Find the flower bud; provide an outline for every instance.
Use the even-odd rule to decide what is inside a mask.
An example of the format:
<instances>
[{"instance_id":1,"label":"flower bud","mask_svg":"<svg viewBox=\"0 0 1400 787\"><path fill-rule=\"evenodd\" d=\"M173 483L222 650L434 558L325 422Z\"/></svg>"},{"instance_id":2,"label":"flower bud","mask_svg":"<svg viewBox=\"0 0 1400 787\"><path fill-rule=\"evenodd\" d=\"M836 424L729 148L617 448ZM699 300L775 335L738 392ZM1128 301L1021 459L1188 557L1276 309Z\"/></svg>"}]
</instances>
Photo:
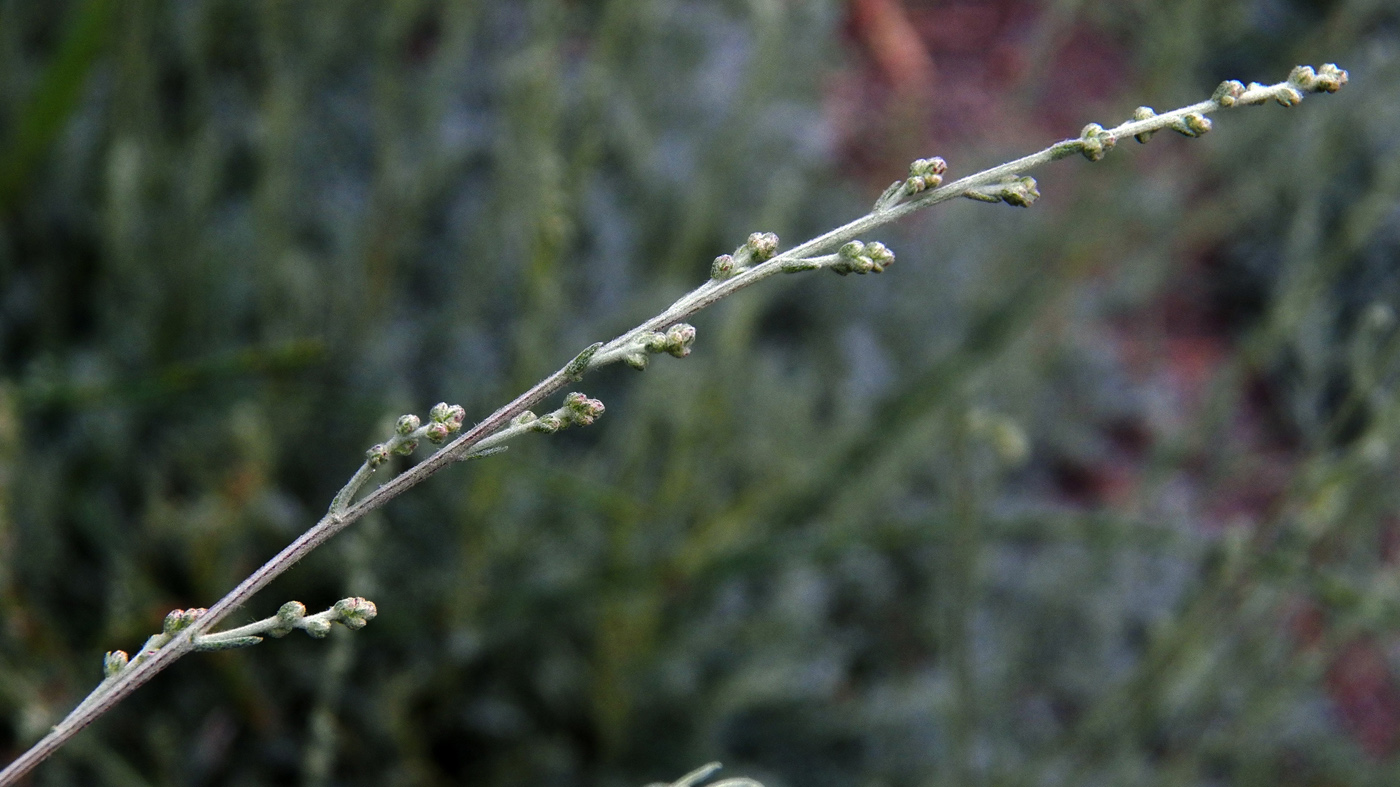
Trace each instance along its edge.
<instances>
[{"instance_id":1,"label":"flower bud","mask_svg":"<svg viewBox=\"0 0 1400 787\"><path fill-rule=\"evenodd\" d=\"M429 416L430 421L435 422L443 422L447 420L450 410L450 406L444 402L439 402L430 409Z\"/></svg>"},{"instance_id":2,"label":"flower bud","mask_svg":"<svg viewBox=\"0 0 1400 787\"><path fill-rule=\"evenodd\" d=\"M392 453L403 456L411 455L416 449L418 445L417 440L406 440L393 447Z\"/></svg>"},{"instance_id":3,"label":"flower bud","mask_svg":"<svg viewBox=\"0 0 1400 787\"><path fill-rule=\"evenodd\" d=\"M525 410L515 417L512 421L513 425L522 426L537 420L538 416L533 412L529 410Z\"/></svg>"},{"instance_id":4,"label":"flower bud","mask_svg":"<svg viewBox=\"0 0 1400 787\"><path fill-rule=\"evenodd\" d=\"M1009 180L1005 183L999 195L1007 204L1020 207L1029 207L1034 201L1040 197L1036 181L1027 175Z\"/></svg>"},{"instance_id":5,"label":"flower bud","mask_svg":"<svg viewBox=\"0 0 1400 787\"><path fill-rule=\"evenodd\" d=\"M737 265L733 256L729 254L723 254L716 257L712 263L711 274L711 278L717 280L724 280L732 277L738 272Z\"/></svg>"},{"instance_id":6,"label":"flower bud","mask_svg":"<svg viewBox=\"0 0 1400 787\"><path fill-rule=\"evenodd\" d=\"M1188 137L1199 137L1210 131L1212 127L1212 123L1209 118L1197 113L1190 113L1172 123L1172 129Z\"/></svg>"},{"instance_id":7,"label":"flower bud","mask_svg":"<svg viewBox=\"0 0 1400 787\"><path fill-rule=\"evenodd\" d=\"M316 617L305 618L301 626L306 633L314 638L324 638L329 634L331 627L331 623L324 619Z\"/></svg>"},{"instance_id":8,"label":"flower bud","mask_svg":"<svg viewBox=\"0 0 1400 787\"><path fill-rule=\"evenodd\" d=\"M112 677L118 674L125 669L128 663L129 657L125 651L119 650L106 652L104 659L104 675L107 677Z\"/></svg>"},{"instance_id":9,"label":"flower bud","mask_svg":"<svg viewBox=\"0 0 1400 787\"><path fill-rule=\"evenodd\" d=\"M444 423L448 426L450 431L453 432L460 430L465 418L465 411L462 406L453 404L449 408Z\"/></svg>"},{"instance_id":10,"label":"flower bud","mask_svg":"<svg viewBox=\"0 0 1400 787\"><path fill-rule=\"evenodd\" d=\"M1140 106L1133 112L1133 120L1138 121L1149 120L1156 117L1156 113L1151 107L1145 106ZM1145 131L1134 135L1134 139L1141 144L1146 143L1153 135L1156 131Z\"/></svg>"},{"instance_id":11,"label":"flower bud","mask_svg":"<svg viewBox=\"0 0 1400 787\"><path fill-rule=\"evenodd\" d=\"M447 423L433 423L424 431L424 437L434 444L442 444L452 432L451 428Z\"/></svg>"},{"instance_id":12,"label":"flower bud","mask_svg":"<svg viewBox=\"0 0 1400 787\"><path fill-rule=\"evenodd\" d=\"M530 426L533 431L549 434L556 432L564 426L564 422L560 417L553 414L548 414L530 423Z\"/></svg>"},{"instance_id":13,"label":"flower bud","mask_svg":"<svg viewBox=\"0 0 1400 787\"><path fill-rule=\"evenodd\" d=\"M601 401L589 398L584 394L577 392L572 392L565 397L565 405L571 422L580 425L590 425L605 412L605 407Z\"/></svg>"},{"instance_id":14,"label":"flower bud","mask_svg":"<svg viewBox=\"0 0 1400 787\"><path fill-rule=\"evenodd\" d=\"M173 634L186 628L207 611L203 608L192 608L188 609L176 609L168 613L164 621L163 634Z\"/></svg>"},{"instance_id":15,"label":"flower bud","mask_svg":"<svg viewBox=\"0 0 1400 787\"><path fill-rule=\"evenodd\" d=\"M668 338L665 333L657 332L649 332L640 337L639 342L645 350L652 353L665 352L668 348Z\"/></svg>"},{"instance_id":16,"label":"flower bud","mask_svg":"<svg viewBox=\"0 0 1400 787\"><path fill-rule=\"evenodd\" d=\"M779 239L776 234L769 232L755 232L748 237L746 245L754 259L761 262L771 258L776 254L779 244Z\"/></svg>"},{"instance_id":17,"label":"flower bud","mask_svg":"<svg viewBox=\"0 0 1400 787\"><path fill-rule=\"evenodd\" d=\"M1230 107L1234 106L1245 91L1244 85L1236 80L1228 80L1221 83L1216 89L1212 96L1212 100L1216 102L1222 107Z\"/></svg>"},{"instance_id":18,"label":"flower bud","mask_svg":"<svg viewBox=\"0 0 1400 787\"><path fill-rule=\"evenodd\" d=\"M1080 138L1082 154L1091 161L1100 161L1116 143L1116 137L1097 123L1090 123L1083 128Z\"/></svg>"},{"instance_id":19,"label":"flower bud","mask_svg":"<svg viewBox=\"0 0 1400 787\"><path fill-rule=\"evenodd\" d=\"M395 432L399 435L409 435L420 427L420 420L418 416L411 414L405 414L400 417L397 422L395 428Z\"/></svg>"},{"instance_id":20,"label":"flower bud","mask_svg":"<svg viewBox=\"0 0 1400 787\"><path fill-rule=\"evenodd\" d=\"M918 193L928 189L937 188L942 182L942 175L946 172L947 166L945 161L940 156L927 159L918 159L910 164L909 177L905 182L906 189L911 193Z\"/></svg>"},{"instance_id":21,"label":"flower bud","mask_svg":"<svg viewBox=\"0 0 1400 787\"><path fill-rule=\"evenodd\" d=\"M284 636L297 627L301 620L305 619L306 607L300 601L288 601L282 605L276 613L277 623L268 631L269 635L276 638Z\"/></svg>"},{"instance_id":22,"label":"flower bud","mask_svg":"<svg viewBox=\"0 0 1400 787\"><path fill-rule=\"evenodd\" d=\"M865 247L866 255L872 260L874 272L881 273L890 265L895 261L895 255L889 248L882 243L878 242L872 242Z\"/></svg>"},{"instance_id":23,"label":"flower bud","mask_svg":"<svg viewBox=\"0 0 1400 787\"><path fill-rule=\"evenodd\" d=\"M378 467L388 460L390 454L388 445L383 443L372 446L366 453L366 461L372 469Z\"/></svg>"},{"instance_id":24,"label":"flower bud","mask_svg":"<svg viewBox=\"0 0 1400 787\"><path fill-rule=\"evenodd\" d=\"M336 614L339 621L348 628L355 630L361 629L371 620L377 616L377 609L373 602L360 597L340 599L332 608Z\"/></svg>"},{"instance_id":25,"label":"flower bud","mask_svg":"<svg viewBox=\"0 0 1400 787\"><path fill-rule=\"evenodd\" d=\"M1297 66L1290 74L1288 81L1298 89L1313 92L1335 92L1348 82L1349 76L1348 72L1329 62L1316 71L1311 66Z\"/></svg>"},{"instance_id":26,"label":"flower bud","mask_svg":"<svg viewBox=\"0 0 1400 787\"><path fill-rule=\"evenodd\" d=\"M691 325L684 323L677 323L669 328L665 334L666 340L665 351L677 358L686 357L690 352L690 347L696 336L696 329Z\"/></svg>"},{"instance_id":27,"label":"flower bud","mask_svg":"<svg viewBox=\"0 0 1400 787\"><path fill-rule=\"evenodd\" d=\"M1301 93L1296 89L1290 86L1279 88L1275 96L1276 102L1285 107L1290 107L1295 106L1302 101L1303 97Z\"/></svg>"}]
</instances>

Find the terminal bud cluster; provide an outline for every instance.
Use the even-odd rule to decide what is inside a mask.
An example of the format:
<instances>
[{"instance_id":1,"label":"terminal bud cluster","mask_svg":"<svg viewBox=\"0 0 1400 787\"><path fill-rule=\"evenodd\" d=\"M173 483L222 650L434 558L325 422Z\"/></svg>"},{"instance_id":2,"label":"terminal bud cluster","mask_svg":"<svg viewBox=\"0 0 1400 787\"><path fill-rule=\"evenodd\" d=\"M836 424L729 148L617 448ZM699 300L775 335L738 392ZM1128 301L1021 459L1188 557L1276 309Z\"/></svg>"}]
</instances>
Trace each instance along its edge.
<instances>
[{"instance_id":1,"label":"terminal bud cluster","mask_svg":"<svg viewBox=\"0 0 1400 787\"><path fill-rule=\"evenodd\" d=\"M731 254L723 254L714 259L711 269L711 278L715 280L725 280L745 271L754 265L771 259L777 252L780 240L776 234L769 232L754 232L748 237L745 243Z\"/></svg>"},{"instance_id":2,"label":"terminal bud cluster","mask_svg":"<svg viewBox=\"0 0 1400 787\"><path fill-rule=\"evenodd\" d=\"M837 253L838 260L828 268L841 275L851 274L881 273L896 260L894 253L882 243L878 242L865 243L855 239L843 245Z\"/></svg>"},{"instance_id":3,"label":"terminal bud cluster","mask_svg":"<svg viewBox=\"0 0 1400 787\"><path fill-rule=\"evenodd\" d=\"M642 334L635 342L634 349L622 357L623 362L636 369L643 370L647 367L650 355L664 352L678 358L684 358L690 354L692 345L696 337L696 328L686 323L677 323L663 332L652 331Z\"/></svg>"}]
</instances>

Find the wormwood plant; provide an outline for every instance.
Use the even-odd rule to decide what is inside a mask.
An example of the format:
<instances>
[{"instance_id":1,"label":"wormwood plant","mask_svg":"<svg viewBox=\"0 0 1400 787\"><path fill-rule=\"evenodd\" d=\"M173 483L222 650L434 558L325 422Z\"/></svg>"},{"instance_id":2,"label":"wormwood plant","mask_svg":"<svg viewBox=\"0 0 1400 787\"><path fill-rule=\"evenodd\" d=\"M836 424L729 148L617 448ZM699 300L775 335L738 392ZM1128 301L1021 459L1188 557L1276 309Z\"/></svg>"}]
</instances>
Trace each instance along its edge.
<instances>
[{"instance_id":1,"label":"wormwood plant","mask_svg":"<svg viewBox=\"0 0 1400 787\"><path fill-rule=\"evenodd\" d=\"M560 408L539 416L529 409L600 367L620 361L641 370L660 352L683 358L690 353L697 331L683 320L731 294L774 275L826 269L839 274L883 272L896 258L883 243L859 239L868 232L918 210L958 197L1028 208L1040 195L1035 180L1024 173L1038 166L1077 154L1096 162L1128 136L1143 144L1156 132L1169 129L1192 138L1212 129L1207 115L1218 110L1273 101L1290 108L1310 92L1334 92L1347 82L1347 72L1330 63L1318 69L1299 65L1278 85L1224 81L1208 100L1160 114L1148 107L1138 107L1131 120L1111 128L1090 122L1077 138L1060 141L1034 154L943 184L948 164L937 157L913 161L907 178L891 184L865 216L784 251L773 233L755 232L736 251L715 258L707 281L659 313L612 340L588 346L563 367L465 431L465 411L461 406L438 403L424 419L412 414L401 415L388 439L370 448L361 466L335 497L323 518L208 609L175 610L167 614L162 632L150 637L133 657L119 650L108 653L104 662L105 679L43 739L0 772L0 787L16 782L85 727L177 659L191 652L245 647L301 629L314 637L324 637L335 622L356 630L376 617L375 604L363 598L344 598L325 611L309 615L301 602L288 601L272 616L238 628L215 632L213 627L265 585L341 530L449 465L503 451L511 439L529 432L553 433L569 427L590 425L605 412L603 403L578 392L567 393ZM360 492L371 477L395 455L411 456L423 440L442 447L435 454L360 497ZM689 786L714 771L708 766L675 783Z\"/></svg>"}]
</instances>

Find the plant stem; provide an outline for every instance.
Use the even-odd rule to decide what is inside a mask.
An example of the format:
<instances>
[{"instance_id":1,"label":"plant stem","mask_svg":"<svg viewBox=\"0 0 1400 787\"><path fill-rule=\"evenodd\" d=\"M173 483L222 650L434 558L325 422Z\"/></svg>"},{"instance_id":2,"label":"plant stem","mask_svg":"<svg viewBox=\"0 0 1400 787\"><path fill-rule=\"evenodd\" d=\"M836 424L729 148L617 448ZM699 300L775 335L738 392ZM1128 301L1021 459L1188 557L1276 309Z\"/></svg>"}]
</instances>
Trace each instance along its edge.
<instances>
[{"instance_id":1,"label":"plant stem","mask_svg":"<svg viewBox=\"0 0 1400 787\"><path fill-rule=\"evenodd\" d=\"M480 446L496 447L504 438L527 430L503 434L513 418L577 380L584 373L618 361L635 352L641 337L664 329L745 288L780 273L831 266L835 257L817 257L859 236L922 209L1003 183L1033 168L1082 152L1088 155L1089 138L1063 140L1040 151L920 193L872 212L724 279L711 279L680 298L665 310L601 346L581 365L571 362L502 407L420 463L381 485L355 504L349 502L370 473L363 465L336 497L330 512L196 619L153 651L143 650L124 671L104 682L42 739L0 772L0 787L11 786L80 731L180 657L196 649L195 638L200 637L266 585L340 531L455 462L485 454ZM1287 81L1270 86L1252 85L1225 104L1215 98L1149 118L1126 122L1103 133L1117 140L1172 128L1191 115L1206 115L1227 106L1254 104L1277 98L1281 103L1295 103L1299 94L1295 83Z\"/></svg>"}]
</instances>

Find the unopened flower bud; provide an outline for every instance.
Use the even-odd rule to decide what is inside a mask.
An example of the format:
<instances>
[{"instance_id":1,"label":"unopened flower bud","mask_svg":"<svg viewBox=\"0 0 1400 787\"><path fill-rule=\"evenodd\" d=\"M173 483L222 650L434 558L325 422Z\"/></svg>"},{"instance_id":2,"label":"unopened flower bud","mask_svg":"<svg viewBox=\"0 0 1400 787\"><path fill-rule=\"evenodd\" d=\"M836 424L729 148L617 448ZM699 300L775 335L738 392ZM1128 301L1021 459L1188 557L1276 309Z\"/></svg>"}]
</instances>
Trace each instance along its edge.
<instances>
[{"instance_id":1,"label":"unopened flower bud","mask_svg":"<svg viewBox=\"0 0 1400 787\"><path fill-rule=\"evenodd\" d=\"M711 278L717 280L724 280L733 277L737 272L737 265L733 256L729 254L723 254L716 257L712 263L711 274Z\"/></svg>"},{"instance_id":2,"label":"unopened flower bud","mask_svg":"<svg viewBox=\"0 0 1400 787\"><path fill-rule=\"evenodd\" d=\"M1085 157L1092 161L1100 161L1116 143L1116 137L1097 123L1090 123L1084 127L1080 135L1081 151Z\"/></svg>"},{"instance_id":3,"label":"unopened flower bud","mask_svg":"<svg viewBox=\"0 0 1400 787\"><path fill-rule=\"evenodd\" d=\"M450 406L445 402L439 402L430 409L429 416L430 421L435 422L442 422L446 420L450 411Z\"/></svg>"},{"instance_id":4,"label":"unopened flower bud","mask_svg":"<svg viewBox=\"0 0 1400 787\"><path fill-rule=\"evenodd\" d=\"M1291 86L1286 86L1279 89L1275 96L1276 101L1281 105L1285 107L1290 107L1295 106L1302 101L1303 97L1299 91Z\"/></svg>"},{"instance_id":5,"label":"unopened flower bud","mask_svg":"<svg viewBox=\"0 0 1400 787\"><path fill-rule=\"evenodd\" d=\"M363 628L368 622L377 616L377 609L373 602L360 597L340 599L333 607L339 621L348 628L355 630Z\"/></svg>"},{"instance_id":6,"label":"unopened flower bud","mask_svg":"<svg viewBox=\"0 0 1400 787\"><path fill-rule=\"evenodd\" d=\"M1007 181L1004 185L999 197L1009 205L1021 207L1029 207L1034 201L1040 197L1036 181L1027 175Z\"/></svg>"},{"instance_id":7,"label":"unopened flower bud","mask_svg":"<svg viewBox=\"0 0 1400 787\"><path fill-rule=\"evenodd\" d=\"M450 431L455 432L459 430L465 418L465 411L462 406L453 404L449 407L444 423L448 426Z\"/></svg>"},{"instance_id":8,"label":"unopened flower bud","mask_svg":"<svg viewBox=\"0 0 1400 787\"><path fill-rule=\"evenodd\" d=\"M565 407L568 411L570 421L579 425L588 425L592 423L606 411L602 401L588 398L584 393L572 392L565 397Z\"/></svg>"},{"instance_id":9,"label":"unopened flower bud","mask_svg":"<svg viewBox=\"0 0 1400 787\"><path fill-rule=\"evenodd\" d=\"M946 172L947 166L945 161L940 156L926 159L917 159L910 164L910 176L905 182L907 190L911 193L918 193L928 189L937 188L942 182L942 175Z\"/></svg>"},{"instance_id":10,"label":"unopened flower bud","mask_svg":"<svg viewBox=\"0 0 1400 787\"><path fill-rule=\"evenodd\" d=\"M438 422L429 425L423 434L425 438L434 444L440 444L445 441L452 431L451 427L447 424Z\"/></svg>"},{"instance_id":11,"label":"unopened flower bud","mask_svg":"<svg viewBox=\"0 0 1400 787\"><path fill-rule=\"evenodd\" d=\"M866 244L860 241L852 241L843 245L837 252L840 261L830 267L832 271L841 275L852 273L863 274L871 272L881 272L895 258L888 248L879 243Z\"/></svg>"},{"instance_id":12,"label":"unopened flower bud","mask_svg":"<svg viewBox=\"0 0 1400 787\"><path fill-rule=\"evenodd\" d=\"M538 419L538 417L535 413L529 410L525 410L515 417L512 421L512 423L518 426L526 425Z\"/></svg>"},{"instance_id":13,"label":"unopened flower bud","mask_svg":"<svg viewBox=\"0 0 1400 787\"><path fill-rule=\"evenodd\" d=\"M104 659L104 675L107 677L112 677L118 674L127 666L129 658L128 654L124 651L120 650L106 652Z\"/></svg>"},{"instance_id":14,"label":"unopened flower bud","mask_svg":"<svg viewBox=\"0 0 1400 787\"><path fill-rule=\"evenodd\" d=\"M560 417L553 414L548 414L533 421L530 425L533 431L549 434L556 432L565 425L563 421Z\"/></svg>"},{"instance_id":15,"label":"unopened flower bud","mask_svg":"<svg viewBox=\"0 0 1400 787\"><path fill-rule=\"evenodd\" d=\"M872 242L866 246L865 253L873 262L873 270L877 273L881 273L890 265L895 261L895 255L889 248L882 243L878 242Z\"/></svg>"},{"instance_id":16,"label":"unopened flower bud","mask_svg":"<svg viewBox=\"0 0 1400 787\"><path fill-rule=\"evenodd\" d=\"M1348 82L1349 73L1333 64L1329 63L1316 70L1309 66L1298 66L1290 73L1289 82L1298 89L1314 92L1335 92Z\"/></svg>"},{"instance_id":17,"label":"unopened flower bud","mask_svg":"<svg viewBox=\"0 0 1400 787\"><path fill-rule=\"evenodd\" d=\"M684 323L677 323L669 328L665 334L666 340L665 351L677 358L686 357L690 352L690 347L696 336L696 329L691 325Z\"/></svg>"},{"instance_id":18,"label":"unopened flower bud","mask_svg":"<svg viewBox=\"0 0 1400 787\"><path fill-rule=\"evenodd\" d=\"M284 636L296 628L300 621L305 617L306 609L302 603L297 601L288 601L282 605L276 613L277 623L273 628L268 630L269 635L276 638Z\"/></svg>"},{"instance_id":19,"label":"unopened flower bud","mask_svg":"<svg viewBox=\"0 0 1400 787\"><path fill-rule=\"evenodd\" d=\"M331 623L322 618L312 617L304 619L301 627L306 633L314 638L324 638L329 634L331 627Z\"/></svg>"},{"instance_id":20,"label":"unopened flower bud","mask_svg":"<svg viewBox=\"0 0 1400 787\"><path fill-rule=\"evenodd\" d=\"M1349 73L1332 63L1326 63L1317 71L1316 90L1323 92L1335 93L1349 81Z\"/></svg>"},{"instance_id":21,"label":"unopened flower bud","mask_svg":"<svg viewBox=\"0 0 1400 787\"><path fill-rule=\"evenodd\" d=\"M395 432L399 435L408 435L420 427L420 420L418 416L411 414L405 414L398 419L395 428Z\"/></svg>"},{"instance_id":22,"label":"unopened flower bud","mask_svg":"<svg viewBox=\"0 0 1400 787\"><path fill-rule=\"evenodd\" d=\"M164 621L163 634L173 634L186 628L207 611L203 608L192 608L188 609L176 609L168 613Z\"/></svg>"},{"instance_id":23,"label":"unopened flower bud","mask_svg":"<svg viewBox=\"0 0 1400 787\"><path fill-rule=\"evenodd\" d=\"M1212 100L1216 101L1222 107L1231 107L1235 105L1240 97L1245 91L1244 85L1240 82L1236 80L1228 80L1221 83L1216 89L1212 96Z\"/></svg>"},{"instance_id":24,"label":"unopened flower bud","mask_svg":"<svg viewBox=\"0 0 1400 787\"><path fill-rule=\"evenodd\" d=\"M1145 106L1140 106L1133 112L1133 120L1138 121L1149 120L1156 117L1156 113L1151 107ZM1152 137L1155 131L1145 131L1134 135L1134 137L1139 144L1145 143Z\"/></svg>"},{"instance_id":25,"label":"unopened flower bud","mask_svg":"<svg viewBox=\"0 0 1400 787\"><path fill-rule=\"evenodd\" d=\"M668 347L668 338L666 334L661 332L650 332L640 337L639 341L641 345L646 351L654 353L667 351Z\"/></svg>"},{"instance_id":26,"label":"unopened flower bud","mask_svg":"<svg viewBox=\"0 0 1400 787\"><path fill-rule=\"evenodd\" d=\"M417 440L406 440L393 447L392 451L395 454L405 456L411 455L416 449L418 445Z\"/></svg>"},{"instance_id":27,"label":"unopened flower bud","mask_svg":"<svg viewBox=\"0 0 1400 787\"><path fill-rule=\"evenodd\" d=\"M1209 118L1197 113L1190 113L1172 123L1172 129L1188 137L1199 137L1210 131L1212 127L1212 123Z\"/></svg>"},{"instance_id":28,"label":"unopened flower bud","mask_svg":"<svg viewBox=\"0 0 1400 787\"><path fill-rule=\"evenodd\" d=\"M373 445L366 453L366 461L373 470L387 461L390 455L389 448L386 444L382 444Z\"/></svg>"},{"instance_id":29,"label":"unopened flower bud","mask_svg":"<svg viewBox=\"0 0 1400 787\"><path fill-rule=\"evenodd\" d=\"M779 244L779 239L776 234L769 232L754 232L748 238L746 244L754 260L761 262L771 258L776 254Z\"/></svg>"}]
</instances>

